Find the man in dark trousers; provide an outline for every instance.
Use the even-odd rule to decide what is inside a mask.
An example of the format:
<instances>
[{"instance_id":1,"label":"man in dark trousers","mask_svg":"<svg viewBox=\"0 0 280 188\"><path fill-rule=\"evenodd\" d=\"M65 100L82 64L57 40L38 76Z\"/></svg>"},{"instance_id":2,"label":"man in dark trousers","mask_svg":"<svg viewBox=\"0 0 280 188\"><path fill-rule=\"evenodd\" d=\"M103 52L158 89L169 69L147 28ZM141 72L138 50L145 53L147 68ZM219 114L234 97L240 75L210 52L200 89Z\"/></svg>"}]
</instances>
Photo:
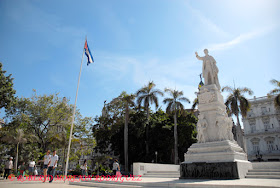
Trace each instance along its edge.
<instances>
[{"instance_id":1,"label":"man in dark trousers","mask_svg":"<svg viewBox=\"0 0 280 188\"><path fill-rule=\"evenodd\" d=\"M6 176L6 180L11 173L12 168L13 170L13 160L12 162L13 158L14 157L10 157L8 161L5 163L5 167L4 178L4 180Z\"/></svg>"}]
</instances>

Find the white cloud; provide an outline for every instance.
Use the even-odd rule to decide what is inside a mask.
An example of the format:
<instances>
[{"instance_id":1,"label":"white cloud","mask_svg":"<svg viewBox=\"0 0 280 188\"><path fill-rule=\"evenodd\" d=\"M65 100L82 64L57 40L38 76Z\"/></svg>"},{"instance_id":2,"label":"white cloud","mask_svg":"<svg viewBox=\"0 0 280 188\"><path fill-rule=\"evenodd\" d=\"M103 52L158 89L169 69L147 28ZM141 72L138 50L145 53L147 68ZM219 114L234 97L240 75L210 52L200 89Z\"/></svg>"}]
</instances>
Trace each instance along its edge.
<instances>
[{"instance_id":1,"label":"white cloud","mask_svg":"<svg viewBox=\"0 0 280 188\"><path fill-rule=\"evenodd\" d=\"M269 33L273 31L277 26L273 25L275 26L272 26L260 29L247 33L240 34L240 35L231 40L227 42L215 44L212 44L208 45L208 49L211 51L216 51L225 50L229 48L233 47L246 41L254 39L258 37L260 37Z\"/></svg>"},{"instance_id":2,"label":"white cloud","mask_svg":"<svg viewBox=\"0 0 280 188\"><path fill-rule=\"evenodd\" d=\"M199 22L203 27L204 28L219 35L220 36L224 37L228 37L230 35L229 33L225 31L220 27L208 18L204 16L202 12L194 8L188 3L186 2L185 4L188 9L192 14Z\"/></svg>"},{"instance_id":3,"label":"white cloud","mask_svg":"<svg viewBox=\"0 0 280 188\"><path fill-rule=\"evenodd\" d=\"M102 76L106 77L106 81L111 83L117 80L131 79L134 86L139 89L145 85L150 81L154 81L157 88L163 90L167 87L167 88L176 89L184 92L184 96L189 98L192 102L195 97L197 96L193 93L197 91L197 86L199 82L199 75L201 71L201 64L197 63L194 55L189 57L184 57L176 59L168 60L157 58L130 57L122 56L114 56L110 55L110 56L99 57L99 69L104 71ZM129 90L129 88L122 88L122 90ZM186 107L190 107L191 105L184 104ZM127 85L122 87L128 87Z\"/></svg>"}]
</instances>

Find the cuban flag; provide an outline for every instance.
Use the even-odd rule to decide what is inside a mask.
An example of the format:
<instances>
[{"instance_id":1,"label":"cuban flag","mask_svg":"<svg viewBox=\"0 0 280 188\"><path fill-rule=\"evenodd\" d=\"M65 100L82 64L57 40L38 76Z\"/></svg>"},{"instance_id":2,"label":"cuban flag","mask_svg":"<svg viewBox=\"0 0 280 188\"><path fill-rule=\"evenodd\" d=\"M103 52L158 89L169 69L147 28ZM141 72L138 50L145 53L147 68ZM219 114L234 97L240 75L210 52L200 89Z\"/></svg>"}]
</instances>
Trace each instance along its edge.
<instances>
[{"instance_id":1,"label":"cuban flag","mask_svg":"<svg viewBox=\"0 0 280 188\"><path fill-rule=\"evenodd\" d=\"M85 49L85 55L86 55L88 60L87 61L87 65L88 65L94 62L94 60L91 53L87 43L87 39L85 42L84 51Z\"/></svg>"}]
</instances>

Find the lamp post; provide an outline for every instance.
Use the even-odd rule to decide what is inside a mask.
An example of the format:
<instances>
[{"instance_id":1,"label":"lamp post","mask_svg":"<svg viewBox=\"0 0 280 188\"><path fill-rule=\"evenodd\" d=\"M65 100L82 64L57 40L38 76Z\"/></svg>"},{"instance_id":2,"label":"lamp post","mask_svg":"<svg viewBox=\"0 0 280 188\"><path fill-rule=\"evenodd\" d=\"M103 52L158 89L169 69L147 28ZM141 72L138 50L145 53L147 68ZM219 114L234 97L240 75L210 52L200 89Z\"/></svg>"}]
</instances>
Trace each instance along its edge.
<instances>
[{"instance_id":1,"label":"lamp post","mask_svg":"<svg viewBox=\"0 0 280 188\"><path fill-rule=\"evenodd\" d=\"M261 155L259 150L258 149L256 156L257 159L260 163L262 159L262 155Z\"/></svg>"},{"instance_id":2,"label":"lamp post","mask_svg":"<svg viewBox=\"0 0 280 188\"><path fill-rule=\"evenodd\" d=\"M158 153L159 152L155 151L156 159L156 164L157 162L157 157Z\"/></svg>"}]
</instances>

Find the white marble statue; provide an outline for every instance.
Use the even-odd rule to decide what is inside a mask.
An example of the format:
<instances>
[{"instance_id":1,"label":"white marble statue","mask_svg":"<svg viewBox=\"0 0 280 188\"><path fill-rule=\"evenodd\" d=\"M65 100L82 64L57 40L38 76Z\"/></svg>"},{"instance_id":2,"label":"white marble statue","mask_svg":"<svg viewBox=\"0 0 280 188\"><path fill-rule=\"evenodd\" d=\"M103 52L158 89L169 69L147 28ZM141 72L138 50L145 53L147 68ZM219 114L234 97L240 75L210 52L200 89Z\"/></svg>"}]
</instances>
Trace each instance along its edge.
<instances>
[{"instance_id":1,"label":"white marble statue","mask_svg":"<svg viewBox=\"0 0 280 188\"><path fill-rule=\"evenodd\" d=\"M197 137L198 143L204 143L206 142L206 138L205 137L207 136L206 131L208 123L203 114L200 114L198 117L199 119L197 123L197 133L198 131Z\"/></svg>"},{"instance_id":2,"label":"white marble statue","mask_svg":"<svg viewBox=\"0 0 280 188\"><path fill-rule=\"evenodd\" d=\"M195 52L197 59L198 59L203 61L203 65L202 74L204 79L205 85L208 85L215 84L220 91L220 86L218 78L218 73L219 71L217 65L216 67L216 62L214 58L213 57L208 55L208 50L206 49L204 49L205 56L204 57L200 57L197 52Z\"/></svg>"}]
</instances>

